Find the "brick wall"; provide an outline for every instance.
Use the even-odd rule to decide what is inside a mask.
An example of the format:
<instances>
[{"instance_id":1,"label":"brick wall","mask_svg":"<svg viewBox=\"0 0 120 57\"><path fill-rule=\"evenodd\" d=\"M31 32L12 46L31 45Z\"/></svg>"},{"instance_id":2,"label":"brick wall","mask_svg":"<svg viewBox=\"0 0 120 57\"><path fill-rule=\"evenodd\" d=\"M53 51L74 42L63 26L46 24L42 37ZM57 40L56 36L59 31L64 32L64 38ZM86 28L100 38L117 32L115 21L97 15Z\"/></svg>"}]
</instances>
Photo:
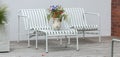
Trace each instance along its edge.
<instances>
[{"instance_id":1,"label":"brick wall","mask_svg":"<svg viewBox=\"0 0 120 57\"><path fill-rule=\"evenodd\" d=\"M111 30L112 28L111 34L112 36L116 36L120 37L120 0L112 0L112 9L111 16L112 14L111 25L112 23Z\"/></svg>"}]
</instances>

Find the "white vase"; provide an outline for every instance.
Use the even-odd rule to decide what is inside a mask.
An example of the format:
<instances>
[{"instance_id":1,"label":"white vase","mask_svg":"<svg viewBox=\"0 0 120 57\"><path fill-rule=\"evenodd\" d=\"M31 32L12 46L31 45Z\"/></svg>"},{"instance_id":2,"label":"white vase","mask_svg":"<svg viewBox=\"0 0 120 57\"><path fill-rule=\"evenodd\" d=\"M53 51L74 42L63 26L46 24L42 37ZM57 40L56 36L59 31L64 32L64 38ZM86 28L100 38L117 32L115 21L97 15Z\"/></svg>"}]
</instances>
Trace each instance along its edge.
<instances>
[{"instance_id":1,"label":"white vase","mask_svg":"<svg viewBox=\"0 0 120 57\"><path fill-rule=\"evenodd\" d=\"M57 18L55 18L53 22L52 27L54 30L60 30L61 26L61 23L59 19Z\"/></svg>"},{"instance_id":2,"label":"white vase","mask_svg":"<svg viewBox=\"0 0 120 57\"><path fill-rule=\"evenodd\" d=\"M0 52L5 52L9 51L9 40L7 36L8 36L7 33L6 25L0 25Z\"/></svg>"}]
</instances>

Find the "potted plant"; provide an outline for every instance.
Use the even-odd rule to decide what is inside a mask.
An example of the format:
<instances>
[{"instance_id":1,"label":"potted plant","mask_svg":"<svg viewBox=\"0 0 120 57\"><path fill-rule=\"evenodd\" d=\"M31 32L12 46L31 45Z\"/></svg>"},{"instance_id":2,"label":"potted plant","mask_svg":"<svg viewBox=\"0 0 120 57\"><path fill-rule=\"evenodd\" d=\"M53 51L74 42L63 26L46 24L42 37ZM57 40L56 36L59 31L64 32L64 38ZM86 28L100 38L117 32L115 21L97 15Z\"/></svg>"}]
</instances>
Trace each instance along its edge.
<instances>
[{"instance_id":1,"label":"potted plant","mask_svg":"<svg viewBox=\"0 0 120 57\"><path fill-rule=\"evenodd\" d=\"M6 9L7 7L3 5L1 5L0 8L0 52L4 52L9 51L9 41L7 36L6 27L5 23L7 22L6 17Z\"/></svg>"},{"instance_id":2,"label":"potted plant","mask_svg":"<svg viewBox=\"0 0 120 57\"><path fill-rule=\"evenodd\" d=\"M63 9L64 8L59 5L53 5L49 7L51 8L47 9L49 10L49 14L47 15L48 21L51 19L53 19L53 23L52 28L56 30L59 30L61 26L61 23L62 21L67 19L67 16L64 12L66 11Z\"/></svg>"},{"instance_id":3,"label":"potted plant","mask_svg":"<svg viewBox=\"0 0 120 57\"><path fill-rule=\"evenodd\" d=\"M2 35L5 30L5 24L7 20L6 19L6 6L2 5L0 7L0 35L1 33L0 38L2 36L4 35Z\"/></svg>"}]
</instances>

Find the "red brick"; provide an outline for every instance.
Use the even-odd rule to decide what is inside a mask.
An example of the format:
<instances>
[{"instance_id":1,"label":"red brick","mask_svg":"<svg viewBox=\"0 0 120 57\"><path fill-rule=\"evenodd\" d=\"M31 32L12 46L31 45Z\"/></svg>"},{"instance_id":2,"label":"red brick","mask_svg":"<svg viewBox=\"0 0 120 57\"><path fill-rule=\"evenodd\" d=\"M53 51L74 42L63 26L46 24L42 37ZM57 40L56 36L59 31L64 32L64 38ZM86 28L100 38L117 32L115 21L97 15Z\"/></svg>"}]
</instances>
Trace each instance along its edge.
<instances>
[{"instance_id":1,"label":"red brick","mask_svg":"<svg viewBox=\"0 0 120 57\"><path fill-rule=\"evenodd\" d=\"M111 24L111 33L112 31L111 35L114 36L120 36L120 0L112 0L111 6L112 4L112 8L111 11L112 9L111 14L111 19L112 17L111 21L112 19Z\"/></svg>"},{"instance_id":2,"label":"red brick","mask_svg":"<svg viewBox=\"0 0 120 57\"><path fill-rule=\"evenodd\" d=\"M112 2L117 2L117 0L112 0Z\"/></svg>"}]
</instances>

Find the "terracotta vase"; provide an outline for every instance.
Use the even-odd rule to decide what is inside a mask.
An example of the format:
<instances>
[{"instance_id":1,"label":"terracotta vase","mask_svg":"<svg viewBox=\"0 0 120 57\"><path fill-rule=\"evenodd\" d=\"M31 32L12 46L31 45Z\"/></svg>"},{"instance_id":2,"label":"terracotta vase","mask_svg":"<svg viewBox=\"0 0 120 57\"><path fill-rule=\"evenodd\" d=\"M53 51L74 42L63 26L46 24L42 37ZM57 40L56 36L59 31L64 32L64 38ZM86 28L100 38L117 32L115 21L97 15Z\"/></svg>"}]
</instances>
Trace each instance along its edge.
<instances>
[{"instance_id":1,"label":"terracotta vase","mask_svg":"<svg viewBox=\"0 0 120 57\"><path fill-rule=\"evenodd\" d=\"M52 28L55 30L60 30L61 26L61 23L59 19L57 18L56 17L53 21Z\"/></svg>"}]
</instances>

